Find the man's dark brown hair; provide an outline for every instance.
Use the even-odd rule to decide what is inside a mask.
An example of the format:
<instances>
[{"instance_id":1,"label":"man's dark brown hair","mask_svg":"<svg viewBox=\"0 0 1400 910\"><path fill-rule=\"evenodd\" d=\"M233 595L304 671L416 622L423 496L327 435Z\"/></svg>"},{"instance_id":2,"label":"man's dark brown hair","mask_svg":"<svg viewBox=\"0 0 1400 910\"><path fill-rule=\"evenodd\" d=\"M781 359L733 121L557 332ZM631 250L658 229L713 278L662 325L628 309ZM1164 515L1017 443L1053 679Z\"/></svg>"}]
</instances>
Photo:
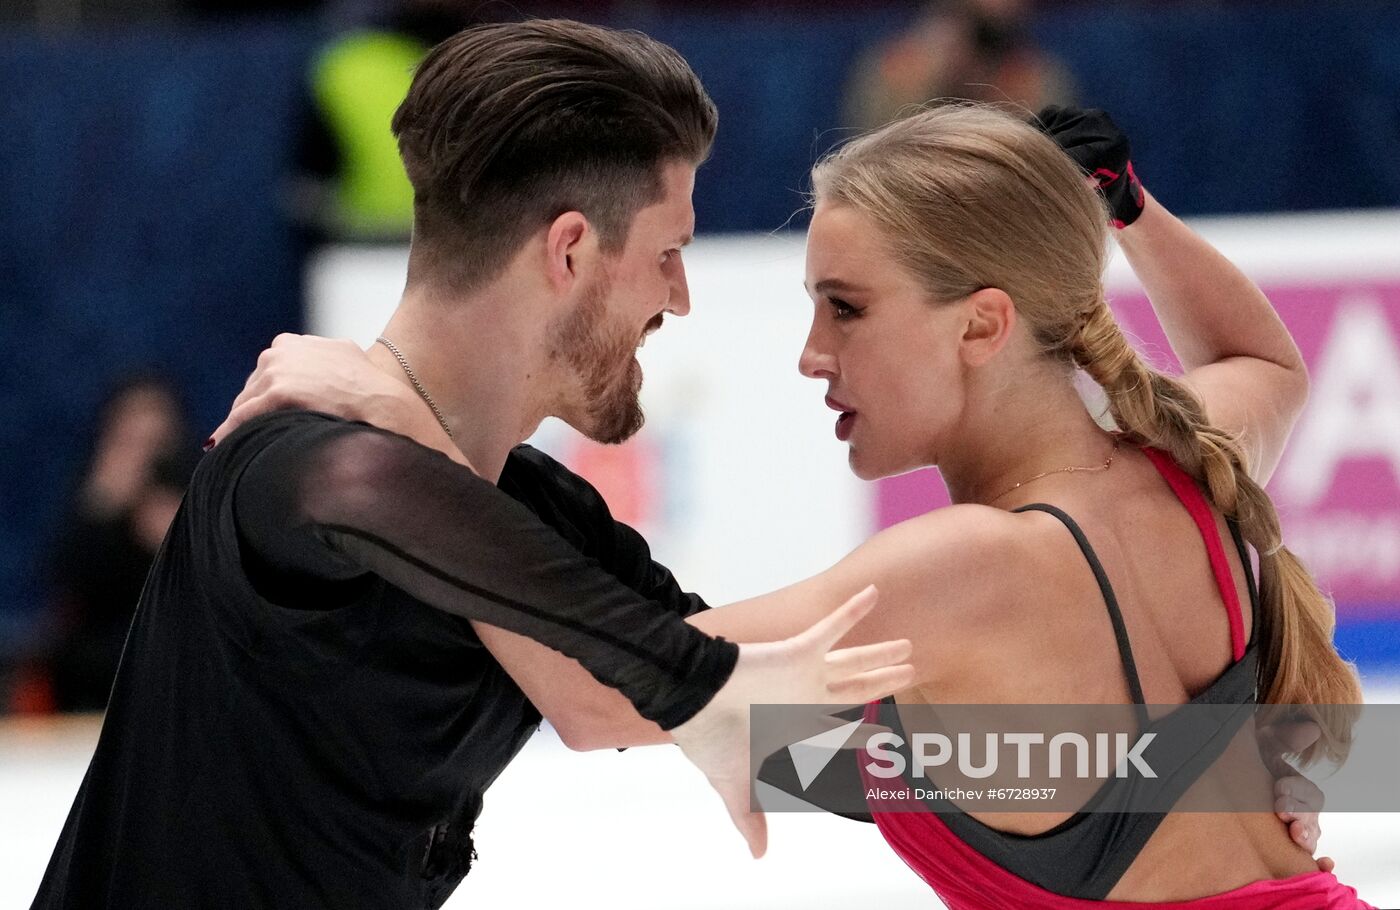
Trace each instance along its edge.
<instances>
[{"instance_id":1,"label":"man's dark brown hair","mask_svg":"<svg viewBox=\"0 0 1400 910\"><path fill-rule=\"evenodd\" d=\"M430 280L462 293L495 279L529 235L570 209L582 212L598 232L600 245L608 253L621 249L636 211L662 199L662 166L675 160L699 165L707 156L718 124L715 106L688 65L676 51L640 33L619 31L566 20L539 20L479 26L463 31L432 49L420 66L391 124L415 195L414 234L408 281Z\"/></svg>"}]
</instances>

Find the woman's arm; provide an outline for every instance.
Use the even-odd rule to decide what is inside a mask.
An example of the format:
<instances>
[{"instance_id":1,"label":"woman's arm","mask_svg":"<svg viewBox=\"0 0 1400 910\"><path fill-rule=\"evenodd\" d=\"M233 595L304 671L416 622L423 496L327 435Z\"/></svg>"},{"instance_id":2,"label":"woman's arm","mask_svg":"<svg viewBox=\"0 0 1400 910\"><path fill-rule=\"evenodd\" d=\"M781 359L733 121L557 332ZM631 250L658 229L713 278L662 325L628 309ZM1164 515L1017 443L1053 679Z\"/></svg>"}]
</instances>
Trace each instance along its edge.
<instances>
[{"instance_id":1,"label":"woman's arm","mask_svg":"<svg viewBox=\"0 0 1400 910\"><path fill-rule=\"evenodd\" d=\"M350 340L282 333L260 354L255 368L222 424L211 434L205 450L221 442L238 427L261 414L292 408L328 413L349 420L367 423L403 435L469 468L473 467L448 437L427 405L408 386L373 366L366 353Z\"/></svg>"},{"instance_id":2,"label":"woman's arm","mask_svg":"<svg viewBox=\"0 0 1400 910\"><path fill-rule=\"evenodd\" d=\"M741 643L783 638L812 624L871 583L880 590L880 603L841 641L842 647L855 647L894 638L912 641L915 683L936 687L968 672L968 660L981 652L975 639L997 636L1000 623L1010 623L1016 603L1029 602L1034 591L1017 591L1016 574L1007 567L1025 563L1013 531L1015 518L1002 511L974 505L957 505L934 511L881 532L823 573L767 594L689 616L686 621L708 634ZM576 662L522 637L480 626L481 637L548 719L553 704L567 700L572 708L563 728L555 724L566 744L577 751L665 743L668 737L654 724L644 721L617 692L599 685Z\"/></svg>"},{"instance_id":3,"label":"woman's arm","mask_svg":"<svg viewBox=\"0 0 1400 910\"><path fill-rule=\"evenodd\" d=\"M1171 345L1186 372L1184 378L1202 400L1209 422L1241 439L1251 475L1262 485L1274 471L1292 427L1307 399L1308 381L1303 361L1289 333L1259 288L1225 257L1153 199L1144 189L1131 164L1129 139L1103 110L1050 107L1038 113L1037 123L1084 171L1105 198L1120 247L1143 285Z\"/></svg>"},{"instance_id":4,"label":"woman's arm","mask_svg":"<svg viewBox=\"0 0 1400 910\"><path fill-rule=\"evenodd\" d=\"M1260 289L1223 255L1146 193L1142 216L1116 234L1120 247L1143 285L1171 345L1186 372L1184 378L1202 400L1210 423L1240 437L1253 478L1264 484L1277 465L1290 432L1308 397L1308 379L1303 360L1290 334Z\"/></svg>"}]
</instances>

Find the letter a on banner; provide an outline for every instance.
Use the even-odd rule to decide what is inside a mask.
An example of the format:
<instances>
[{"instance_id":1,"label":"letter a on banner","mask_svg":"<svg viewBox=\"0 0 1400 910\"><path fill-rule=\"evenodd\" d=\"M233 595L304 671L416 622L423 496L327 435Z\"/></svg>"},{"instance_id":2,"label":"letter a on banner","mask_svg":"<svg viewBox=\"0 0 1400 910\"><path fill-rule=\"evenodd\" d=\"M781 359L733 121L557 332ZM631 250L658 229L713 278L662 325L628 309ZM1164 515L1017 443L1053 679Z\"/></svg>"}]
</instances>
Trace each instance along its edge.
<instances>
[{"instance_id":1,"label":"letter a on banner","mask_svg":"<svg viewBox=\"0 0 1400 910\"><path fill-rule=\"evenodd\" d=\"M1353 458L1386 458L1400 483L1400 345L1379 303L1363 296L1340 303L1330 335L1311 374L1311 398L1289 445L1290 452L1278 475L1282 490L1290 500L1301 505L1312 505L1327 493L1340 462Z\"/></svg>"}]
</instances>

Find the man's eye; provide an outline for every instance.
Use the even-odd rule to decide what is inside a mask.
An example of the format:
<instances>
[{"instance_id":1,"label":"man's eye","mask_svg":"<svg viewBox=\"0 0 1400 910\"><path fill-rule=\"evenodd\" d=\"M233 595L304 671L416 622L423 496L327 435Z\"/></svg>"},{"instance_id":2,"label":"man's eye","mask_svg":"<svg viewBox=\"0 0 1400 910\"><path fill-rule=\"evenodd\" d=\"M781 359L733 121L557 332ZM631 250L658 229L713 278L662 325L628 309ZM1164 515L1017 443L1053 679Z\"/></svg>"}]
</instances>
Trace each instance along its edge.
<instances>
[{"instance_id":1,"label":"man's eye","mask_svg":"<svg viewBox=\"0 0 1400 910\"><path fill-rule=\"evenodd\" d=\"M681 251L678 249L673 249L665 251L661 255L660 260L663 265L668 263L681 255Z\"/></svg>"}]
</instances>

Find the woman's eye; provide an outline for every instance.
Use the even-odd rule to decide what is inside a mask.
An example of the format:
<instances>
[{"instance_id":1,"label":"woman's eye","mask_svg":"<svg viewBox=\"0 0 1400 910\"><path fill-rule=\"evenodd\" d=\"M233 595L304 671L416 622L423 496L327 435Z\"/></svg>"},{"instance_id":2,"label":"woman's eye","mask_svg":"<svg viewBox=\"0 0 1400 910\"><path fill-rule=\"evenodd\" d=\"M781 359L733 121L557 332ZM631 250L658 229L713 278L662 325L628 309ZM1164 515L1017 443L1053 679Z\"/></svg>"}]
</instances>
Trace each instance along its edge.
<instances>
[{"instance_id":1,"label":"woman's eye","mask_svg":"<svg viewBox=\"0 0 1400 910\"><path fill-rule=\"evenodd\" d=\"M851 319L859 315L861 311L844 301L837 298L830 298L830 303L833 309L834 318L840 321Z\"/></svg>"}]
</instances>

